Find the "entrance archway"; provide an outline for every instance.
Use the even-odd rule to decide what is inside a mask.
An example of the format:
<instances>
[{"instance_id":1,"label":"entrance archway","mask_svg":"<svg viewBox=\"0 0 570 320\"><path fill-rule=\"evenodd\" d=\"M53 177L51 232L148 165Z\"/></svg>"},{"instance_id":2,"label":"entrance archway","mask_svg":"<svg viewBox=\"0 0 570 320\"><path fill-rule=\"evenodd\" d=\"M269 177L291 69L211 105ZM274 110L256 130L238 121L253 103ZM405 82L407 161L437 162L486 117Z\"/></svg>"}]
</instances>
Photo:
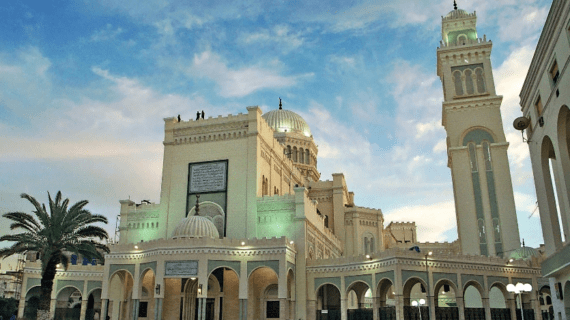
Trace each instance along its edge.
<instances>
[{"instance_id":1,"label":"entrance archway","mask_svg":"<svg viewBox=\"0 0 570 320\"><path fill-rule=\"evenodd\" d=\"M254 319L265 320L268 319L276 319L280 318L280 302L278 299L278 277L274 270L269 267L260 267L251 272L248 281L248 305L247 310L248 314L247 319Z\"/></svg>"},{"instance_id":2,"label":"entrance archway","mask_svg":"<svg viewBox=\"0 0 570 320\"><path fill-rule=\"evenodd\" d=\"M362 281L356 281L349 285L347 289L347 320L366 319L372 319L373 313L372 304L373 306L372 294L368 284Z\"/></svg>"},{"instance_id":3,"label":"entrance archway","mask_svg":"<svg viewBox=\"0 0 570 320\"><path fill-rule=\"evenodd\" d=\"M101 294L102 290L100 288L94 290L88 294L88 300L86 312L86 320L97 320L101 319Z\"/></svg>"},{"instance_id":4,"label":"entrance archway","mask_svg":"<svg viewBox=\"0 0 570 320\"><path fill-rule=\"evenodd\" d=\"M377 304L379 309L378 312L379 318L385 320L396 320L395 296L395 292L393 284L391 280L387 279L383 279L378 283L377 290Z\"/></svg>"},{"instance_id":5,"label":"entrance archway","mask_svg":"<svg viewBox=\"0 0 570 320\"><path fill-rule=\"evenodd\" d=\"M465 309L465 320L485 319L485 312L482 301L483 292L483 287L476 281L470 281L465 284L463 293Z\"/></svg>"},{"instance_id":6,"label":"entrance archway","mask_svg":"<svg viewBox=\"0 0 570 320\"><path fill-rule=\"evenodd\" d=\"M239 308L235 314L233 314L234 318L222 318L225 309L227 309L228 303L224 303L224 291L223 286L225 286L224 279L224 268L220 268L213 271L208 278L206 304L203 308L206 320L223 319L237 319L239 316ZM184 292L183 307L183 320L198 320L200 302L198 296L198 279L190 279L186 281ZM235 301L233 301L236 308L239 304Z\"/></svg>"},{"instance_id":7,"label":"entrance archway","mask_svg":"<svg viewBox=\"0 0 570 320\"><path fill-rule=\"evenodd\" d=\"M37 311L39 306L41 293L41 286L35 286L28 290L26 294L25 300L24 315L24 320L35 320L37 317Z\"/></svg>"},{"instance_id":8,"label":"entrance archway","mask_svg":"<svg viewBox=\"0 0 570 320\"><path fill-rule=\"evenodd\" d=\"M155 291L155 274L153 270L149 268L143 271L139 283L139 292L140 296L138 310L138 318L149 318L154 317L155 301L154 297Z\"/></svg>"},{"instance_id":9,"label":"entrance archway","mask_svg":"<svg viewBox=\"0 0 570 320\"><path fill-rule=\"evenodd\" d=\"M451 319L459 319L459 311L457 305L456 295L457 289L456 285L450 280L446 279L442 279L437 282L434 289L435 297L437 297L435 309L436 316L436 320Z\"/></svg>"},{"instance_id":10,"label":"entrance archway","mask_svg":"<svg viewBox=\"0 0 570 320\"><path fill-rule=\"evenodd\" d=\"M54 318L64 320L72 320L80 318L82 298L83 298L80 290L75 287L70 286L62 289L57 293L56 302L55 314Z\"/></svg>"},{"instance_id":11,"label":"entrance archway","mask_svg":"<svg viewBox=\"0 0 570 320\"><path fill-rule=\"evenodd\" d=\"M491 311L492 319L510 319L511 315L511 311L507 303L509 297L509 293L506 289L506 286L502 283L498 282L491 285L491 289L489 291L489 300Z\"/></svg>"},{"instance_id":12,"label":"entrance archway","mask_svg":"<svg viewBox=\"0 0 570 320\"><path fill-rule=\"evenodd\" d=\"M132 291L134 282L131 273L125 270L119 270L112 275L110 280L108 292L109 292L109 300L108 315L111 320L124 320L129 319L132 308Z\"/></svg>"},{"instance_id":13,"label":"entrance archway","mask_svg":"<svg viewBox=\"0 0 570 320\"><path fill-rule=\"evenodd\" d=\"M422 279L415 277L411 277L405 282L403 290L404 306L404 320L416 320L420 318L420 311L421 313L421 319L429 319L429 312L427 292L428 287L426 282ZM426 300L424 306L413 306L412 303L414 301L419 301L422 299Z\"/></svg>"},{"instance_id":14,"label":"entrance archway","mask_svg":"<svg viewBox=\"0 0 570 320\"><path fill-rule=\"evenodd\" d=\"M339 288L332 284L327 283L320 286L317 290L317 308L316 320L341 320L341 297Z\"/></svg>"},{"instance_id":15,"label":"entrance archway","mask_svg":"<svg viewBox=\"0 0 570 320\"><path fill-rule=\"evenodd\" d=\"M546 319L549 320L554 319L554 313L552 301L552 297L550 287L546 285L542 287L539 291L539 300L541 311L542 319Z\"/></svg>"}]
</instances>

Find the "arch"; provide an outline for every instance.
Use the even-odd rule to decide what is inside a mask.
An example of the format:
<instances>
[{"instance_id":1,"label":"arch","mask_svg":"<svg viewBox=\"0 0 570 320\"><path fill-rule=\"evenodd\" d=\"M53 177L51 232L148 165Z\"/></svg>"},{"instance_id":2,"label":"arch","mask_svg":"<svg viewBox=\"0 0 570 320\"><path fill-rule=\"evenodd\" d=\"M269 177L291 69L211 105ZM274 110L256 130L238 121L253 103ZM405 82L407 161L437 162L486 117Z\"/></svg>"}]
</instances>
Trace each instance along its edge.
<instances>
[{"instance_id":1,"label":"arch","mask_svg":"<svg viewBox=\"0 0 570 320\"><path fill-rule=\"evenodd\" d=\"M466 282L463 288L463 292L464 302L465 308L483 308L482 300L484 296L484 290L481 284L475 280L471 280Z\"/></svg>"},{"instance_id":2,"label":"arch","mask_svg":"<svg viewBox=\"0 0 570 320\"><path fill-rule=\"evenodd\" d=\"M40 301L41 293L41 286L33 286L26 291L25 296L24 315L24 319L36 319Z\"/></svg>"},{"instance_id":3,"label":"arch","mask_svg":"<svg viewBox=\"0 0 570 320\"><path fill-rule=\"evenodd\" d=\"M570 200L567 193L570 192L570 109L567 105L563 105L559 108L557 126L558 148L558 167L562 172L558 175L561 181L560 186L564 189L558 192L561 196L560 202L566 204L562 207L566 208L570 208ZM563 214L561 214L565 234L570 235L570 212L566 209L565 209Z\"/></svg>"},{"instance_id":4,"label":"arch","mask_svg":"<svg viewBox=\"0 0 570 320\"><path fill-rule=\"evenodd\" d=\"M62 292L64 290L68 288L73 288L78 291L79 291L80 294L83 295L83 288L79 288L73 285L67 285L55 292L56 297L60 295Z\"/></svg>"},{"instance_id":5,"label":"arch","mask_svg":"<svg viewBox=\"0 0 570 320\"><path fill-rule=\"evenodd\" d=\"M376 290L376 296L378 300L378 306L380 307L395 306L395 289L392 280L387 278L382 278L378 283Z\"/></svg>"},{"instance_id":6,"label":"arch","mask_svg":"<svg viewBox=\"0 0 570 320\"><path fill-rule=\"evenodd\" d=\"M436 298L436 306L439 307L446 307L444 308L453 307L456 305L457 291L457 287L453 281L449 279L444 278L437 281L434 286L434 295Z\"/></svg>"},{"instance_id":7,"label":"arch","mask_svg":"<svg viewBox=\"0 0 570 320\"><path fill-rule=\"evenodd\" d=\"M293 155L292 153L293 162L298 162L298 154L297 147L294 146L293 149Z\"/></svg>"},{"instance_id":8,"label":"arch","mask_svg":"<svg viewBox=\"0 0 570 320\"><path fill-rule=\"evenodd\" d=\"M475 71L476 79L476 83L477 91L480 95L481 94L486 92L485 77L484 73L482 68L476 68Z\"/></svg>"},{"instance_id":9,"label":"arch","mask_svg":"<svg viewBox=\"0 0 570 320\"><path fill-rule=\"evenodd\" d=\"M57 292L56 299L55 314L54 319L60 319L65 320L78 319L80 315L80 310L82 302L83 297L82 290L80 290L76 287L72 285L67 285Z\"/></svg>"},{"instance_id":10,"label":"arch","mask_svg":"<svg viewBox=\"0 0 570 320\"><path fill-rule=\"evenodd\" d=\"M555 193L555 189L553 179L556 173L556 160L557 156L552 142L549 136L545 135L542 142L541 149L540 160L542 172L544 191L546 195L545 202L547 203L541 204L543 209L541 212L541 220L543 225L545 224L549 225L554 244L557 249L561 246L564 239L562 229L563 226L561 222L558 199Z\"/></svg>"},{"instance_id":11,"label":"arch","mask_svg":"<svg viewBox=\"0 0 570 320\"><path fill-rule=\"evenodd\" d=\"M154 270L150 267L146 267L140 274L139 285L139 307L144 304L143 315L145 310L148 316L154 314L155 305L155 301L154 297L155 295L156 277Z\"/></svg>"},{"instance_id":12,"label":"arch","mask_svg":"<svg viewBox=\"0 0 570 320\"><path fill-rule=\"evenodd\" d=\"M424 280L414 276L407 279L404 284L403 289L404 306L411 306L411 301L419 299L427 299L427 288L428 288L427 284Z\"/></svg>"},{"instance_id":13,"label":"arch","mask_svg":"<svg viewBox=\"0 0 570 320\"><path fill-rule=\"evenodd\" d=\"M289 268L287 272L287 305L288 315L284 318L289 319L294 319L295 317L296 290L295 275L294 271L290 268Z\"/></svg>"},{"instance_id":14,"label":"arch","mask_svg":"<svg viewBox=\"0 0 570 320\"><path fill-rule=\"evenodd\" d=\"M317 319L321 317L318 316L322 313L322 310L326 310L329 319L341 319L341 295L340 290L334 283L325 282L319 286L316 290L316 295L317 299L316 303L317 315Z\"/></svg>"},{"instance_id":15,"label":"arch","mask_svg":"<svg viewBox=\"0 0 570 320\"><path fill-rule=\"evenodd\" d=\"M474 127L476 128L471 128L465 131L465 134L463 135L462 144L463 146L467 146L469 142L473 142L477 145L481 145L482 141L486 140L491 143L494 143L495 138L494 138L492 133L488 129L479 127Z\"/></svg>"},{"instance_id":16,"label":"arch","mask_svg":"<svg viewBox=\"0 0 570 320\"><path fill-rule=\"evenodd\" d=\"M466 94L471 95L473 95L475 92L473 77L473 73L472 70L468 69L467 68L464 72L465 82Z\"/></svg>"},{"instance_id":17,"label":"arch","mask_svg":"<svg viewBox=\"0 0 570 320\"><path fill-rule=\"evenodd\" d=\"M88 300L86 312L86 319L100 319L102 302L101 297L102 289L100 288L96 288L92 290L86 295L88 298Z\"/></svg>"},{"instance_id":18,"label":"arch","mask_svg":"<svg viewBox=\"0 0 570 320\"><path fill-rule=\"evenodd\" d=\"M453 76L455 91L455 95L457 96L461 96L464 94L463 87L462 75L461 71L458 70L453 72Z\"/></svg>"},{"instance_id":19,"label":"arch","mask_svg":"<svg viewBox=\"0 0 570 320\"><path fill-rule=\"evenodd\" d=\"M305 149L305 164L310 164L310 153L309 149Z\"/></svg>"},{"instance_id":20,"label":"arch","mask_svg":"<svg viewBox=\"0 0 570 320\"><path fill-rule=\"evenodd\" d=\"M268 310L274 310L274 308L280 304L280 301L275 302L271 297L268 300L267 291L268 287L272 285L276 285L278 291L278 275L272 268L265 266L258 266L251 271L248 278L248 302L247 309L250 316L252 318L261 320L266 318Z\"/></svg>"},{"instance_id":21,"label":"arch","mask_svg":"<svg viewBox=\"0 0 570 320\"><path fill-rule=\"evenodd\" d=\"M129 316L133 306L132 293L134 283L134 279L132 275L128 270L121 269L114 272L110 277L108 293L109 293L109 297L108 314L111 320L127 319Z\"/></svg>"}]
</instances>

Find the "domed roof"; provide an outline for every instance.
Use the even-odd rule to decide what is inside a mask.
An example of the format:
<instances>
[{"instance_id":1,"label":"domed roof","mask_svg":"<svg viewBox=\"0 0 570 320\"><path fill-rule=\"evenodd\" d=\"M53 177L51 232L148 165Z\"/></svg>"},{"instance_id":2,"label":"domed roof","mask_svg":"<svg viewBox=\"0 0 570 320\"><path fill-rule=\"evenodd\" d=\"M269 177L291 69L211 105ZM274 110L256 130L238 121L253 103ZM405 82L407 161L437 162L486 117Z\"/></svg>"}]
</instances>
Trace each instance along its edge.
<instances>
[{"instance_id":1,"label":"domed roof","mask_svg":"<svg viewBox=\"0 0 570 320\"><path fill-rule=\"evenodd\" d=\"M282 109L280 105L279 109L270 111L262 115L262 118L264 118L270 127L271 126L276 132L293 132L300 133L307 137L311 137L311 133L310 129L308 125L302 117L292 111Z\"/></svg>"},{"instance_id":2,"label":"domed roof","mask_svg":"<svg viewBox=\"0 0 570 320\"><path fill-rule=\"evenodd\" d=\"M468 14L468 12L462 9L457 9L449 12L445 17L446 18L458 18L469 15Z\"/></svg>"},{"instance_id":3,"label":"domed roof","mask_svg":"<svg viewBox=\"0 0 570 320\"><path fill-rule=\"evenodd\" d=\"M197 215L192 215L181 220L174 230L172 236L173 239L184 238L219 238L219 234L217 229L213 222L209 218Z\"/></svg>"},{"instance_id":4,"label":"domed roof","mask_svg":"<svg viewBox=\"0 0 570 320\"><path fill-rule=\"evenodd\" d=\"M509 258L512 259L520 259L527 260L533 257L540 257L540 253L536 249L529 247L527 247L523 245L524 246L518 249L517 249L511 253Z\"/></svg>"}]
</instances>

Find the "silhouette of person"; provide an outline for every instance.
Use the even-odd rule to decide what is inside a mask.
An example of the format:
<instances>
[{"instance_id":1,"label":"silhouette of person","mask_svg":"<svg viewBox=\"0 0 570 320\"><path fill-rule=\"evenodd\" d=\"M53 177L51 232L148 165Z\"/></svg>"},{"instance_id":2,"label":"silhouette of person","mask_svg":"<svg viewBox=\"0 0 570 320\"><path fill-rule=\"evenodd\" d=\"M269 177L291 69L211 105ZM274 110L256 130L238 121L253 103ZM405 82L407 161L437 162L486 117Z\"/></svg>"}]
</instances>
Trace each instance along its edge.
<instances>
[{"instance_id":1,"label":"silhouette of person","mask_svg":"<svg viewBox=\"0 0 570 320\"><path fill-rule=\"evenodd\" d=\"M200 113L201 112L197 111L196 118L196 120L199 120L200 118Z\"/></svg>"},{"instance_id":2,"label":"silhouette of person","mask_svg":"<svg viewBox=\"0 0 570 320\"><path fill-rule=\"evenodd\" d=\"M181 117L179 113L178 118L178 122L181 122Z\"/></svg>"},{"instance_id":3,"label":"silhouette of person","mask_svg":"<svg viewBox=\"0 0 570 320\"><path fill-rule=\"evenodd\" d=\"M205 113L202 109L201 116L203 120L205 117Z\"/></svg>"}]
</instances>

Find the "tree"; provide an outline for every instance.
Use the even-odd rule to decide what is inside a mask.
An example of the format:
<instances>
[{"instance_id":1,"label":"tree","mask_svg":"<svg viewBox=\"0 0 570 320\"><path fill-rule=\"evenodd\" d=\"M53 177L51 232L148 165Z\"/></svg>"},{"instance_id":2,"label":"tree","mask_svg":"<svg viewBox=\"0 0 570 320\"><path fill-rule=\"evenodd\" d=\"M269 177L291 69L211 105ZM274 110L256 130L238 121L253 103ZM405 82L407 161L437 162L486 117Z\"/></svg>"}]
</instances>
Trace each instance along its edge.
<instances>
[{"instance_id":1,"label":"tree","mask_svg":"<svg viewBox=\"0 0 570 320\"><path fill-rule=\"evenodd\" d=\"M74 253L92 259L104 260L103 252L109 253L109 248L105 244L95 241L95 239L104 240L108 239L108 233L102 228L91 224L98 223L107 223L107 218L101 215L93 214L84 208L88 203L87 199L80 201L68 208L69 199L62 200L61 192L59 190L54 201L48 191L50 213L46 209L45 204L41 204L33 197L24 193L20 197L26 199L35 207L35 218L30 214L22 212L10 212L2 215L6 218L12 220L11 229L24 229L23 233L1 236L0 241L10 241L15 242L11 247L0 249L0 258L6 257L16 254L25 254L30 251L40 253L42 271L40 304L38 310L38 319L49 319L50 299L57 265L61 263L66 270L69 263L68 253Z\"/></svg>"}]
</instances>

